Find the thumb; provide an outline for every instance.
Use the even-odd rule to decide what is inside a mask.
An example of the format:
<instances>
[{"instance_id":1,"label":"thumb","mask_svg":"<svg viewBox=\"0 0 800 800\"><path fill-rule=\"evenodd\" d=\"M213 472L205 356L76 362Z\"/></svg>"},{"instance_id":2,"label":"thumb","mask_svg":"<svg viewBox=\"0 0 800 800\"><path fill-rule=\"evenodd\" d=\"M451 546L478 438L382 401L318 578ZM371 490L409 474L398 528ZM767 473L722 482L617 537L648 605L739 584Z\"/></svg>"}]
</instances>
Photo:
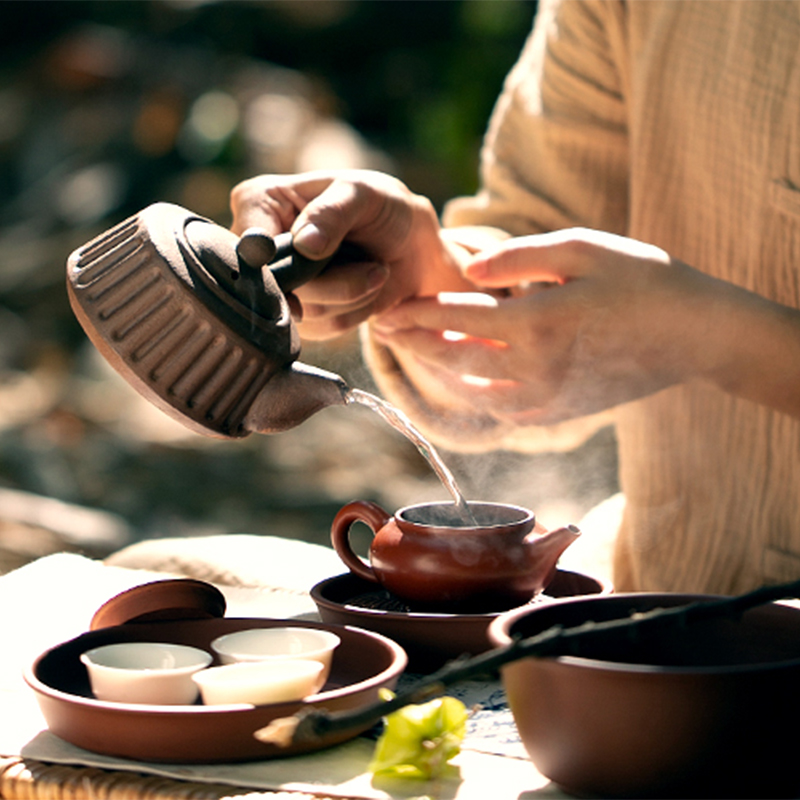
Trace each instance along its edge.
<instances>
[{"instance_id":1,"label":"thumb","mask_svg":"<svg viewBox=\"0 0 800 800\"><path fill-rule=\"evenodd\" d=\"M249 227L263 227L272 235L291 229L295 248L306 257L316 260L332 255L358 219L363 203L351 182L344 181L330 173L314 172L293 176L261 176L241 182L231 191L231 206L233 213L232 231L240 234Z\"/></svg>"},{"instance_id":2,"label":"thumb","mask_svg":"<svg viewBox=\"0 0 800 800\"><path fill-rule=\"evenodd\" d=\"M347 236L356 230L362 229L375 217L377 212L373 206L380 201L376 194L359 189L352 181L341 179L334 179L327 187L309 201L298 215L292 226L293 240L295 248L308 258L319 259L332 255Z\"/></svg>"},{"instance_id":3,"label":"thumb","mask_svg":"<svg viewBox=\"0 0 800 800\"><path fill-rule=\"evenodd\" d=\"M292 225L293 245L298 252L311 259L321 259L331 255L347 234L348 228L342 221L342 215L333 210L337 207L335 202L336 197L327 191L310 202Z\"/></svg>"}]
</instances>

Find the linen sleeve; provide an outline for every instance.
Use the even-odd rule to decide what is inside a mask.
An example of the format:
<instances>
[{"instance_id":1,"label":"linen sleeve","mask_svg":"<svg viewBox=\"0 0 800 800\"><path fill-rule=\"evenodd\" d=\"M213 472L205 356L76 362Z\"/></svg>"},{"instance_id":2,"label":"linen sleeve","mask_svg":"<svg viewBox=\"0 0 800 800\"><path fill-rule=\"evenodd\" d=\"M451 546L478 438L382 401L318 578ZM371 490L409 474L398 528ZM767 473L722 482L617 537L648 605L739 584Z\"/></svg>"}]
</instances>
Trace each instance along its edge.
<instances>
[{"instance_id":1,"label":"linen sleeve","mask_svg":"<svg viewBox=\"0 0 800 800\"><path fill-rule=\"evenodd\" d=\"M443 216L446 236L475 251L476 230L496 230L500 236L517 236L576 226L590 227L625 234L627 218L628 184L624 65L626 61L623 2L582 2L578 0L541 0L534 26L495 106L481 152L480 188L474 197L457 198L446 205ZM610 412L545 427L519 427L480 413L465 415L446 408L432 408L410 383L389 350L372 340L367 324L361 329L365 359L383 396L403 409L429 438L454 451L501 449L523 451L572 449L612 419Z\"/></svg>"},{"instance_id":2,"label":"linen sleeve","mask_svg":"<svg viewBox=\"0 0 800 800\"><path fill-rule=\"evenodd\" d=\"M481 153L481 187L474 197L454 199L446 206L442 222L448 228L479 225L497 227L516 236L581 225L621 234L626 233L628 193L628 157L624 68L625 62L624 7L617 3L570 0L542 0L533 29L495 107Z\"/></svg>"}]
</instances>

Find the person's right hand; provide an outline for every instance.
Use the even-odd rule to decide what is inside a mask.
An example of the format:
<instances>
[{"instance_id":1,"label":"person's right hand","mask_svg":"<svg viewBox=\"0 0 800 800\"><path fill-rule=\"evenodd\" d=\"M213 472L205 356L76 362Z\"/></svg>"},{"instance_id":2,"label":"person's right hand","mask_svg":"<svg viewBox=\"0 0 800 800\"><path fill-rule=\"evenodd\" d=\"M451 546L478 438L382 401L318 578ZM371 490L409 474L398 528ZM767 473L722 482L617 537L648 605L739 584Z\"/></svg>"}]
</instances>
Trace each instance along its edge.
<instances>
[{"instance_id":1,"label":"person's right hand","mask_svg":"<svg viewBox=\"0 0 800 800\"><path fill-rule=\"evenodd\" d=\"M308 339L326 339L347 332L370 317L410 297L432 295L441 290L465 288L453 256L440 238L438 218L431 203L391 176L374 171L355 171L318 172L295 175L263 175L242 182L232 190L233 232L240 234L250 227L262 227L272 235L291 230L295 248L307 258L318 259L332 255L345 239L363 250L365 259L330 265L320 276L294 291L302 306L301 337Z\"/></svg>"}]
</instances>

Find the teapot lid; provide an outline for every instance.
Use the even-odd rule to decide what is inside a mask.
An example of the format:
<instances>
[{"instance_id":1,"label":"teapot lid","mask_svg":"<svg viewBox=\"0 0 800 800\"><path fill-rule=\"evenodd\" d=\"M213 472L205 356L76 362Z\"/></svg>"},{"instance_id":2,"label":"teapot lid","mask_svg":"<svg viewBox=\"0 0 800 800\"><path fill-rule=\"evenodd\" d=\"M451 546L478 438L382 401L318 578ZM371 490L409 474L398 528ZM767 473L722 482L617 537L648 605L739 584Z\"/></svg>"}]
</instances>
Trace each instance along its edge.
<instances>
[{"instance_id":1,"label":"teapot lid","mask_svg":"<svg viewBox=\"0 0 800 800\"><path fill-rule=\"evenodd\" d=\"M137 622L166 621L219 618L225 616L226 602L223 594L211 584L192 579L168 579L143 584L121 592L104 603L93 615L90 626L91 631Z\"/></svg>"}]
</instances>

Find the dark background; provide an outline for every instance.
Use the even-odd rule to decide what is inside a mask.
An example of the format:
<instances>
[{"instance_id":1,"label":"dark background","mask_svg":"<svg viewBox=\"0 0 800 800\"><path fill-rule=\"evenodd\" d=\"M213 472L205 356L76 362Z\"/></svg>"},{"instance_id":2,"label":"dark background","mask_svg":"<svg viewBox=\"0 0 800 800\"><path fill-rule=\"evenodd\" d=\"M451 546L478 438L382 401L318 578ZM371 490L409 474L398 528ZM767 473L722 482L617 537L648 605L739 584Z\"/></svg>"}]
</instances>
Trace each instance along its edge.
<instances>
[{"instance_id":1,"label":"dark background","mask_svg":"<svg viewBox=\"0 0 800 800\"><path fill-rule=\"evenodd\" d=\"M325 541L334 509L353 497L371 498L389 505L446 496L414 450L364 408L328 409L291 432L230 443L189 434L143 402L101 362L71 314L63 285L67 254L118 221L157 200L171 201L228 224L228 191L238 180L263 171L286 172L313 166L366 166L390 171L440 207L450 196L475 191L480 142L496 96L530 29L536 4L525 0L295 0L287 2L6 2L0 3L0 552L17 548L25 559L49 548L84 547L58 520L46 522L4 504L2 489L23 493L34 509L39 496L109 513L105 520L129 538L243 531ZM576 453L538 456L444 454L468 496L515 501L536 508L545 524L563 523L616 490L613 438L606 430ZM340 372L353 385L371 388L353 336L330 344L305 347L302 359Z\"/></svg>"}]
</instances>

